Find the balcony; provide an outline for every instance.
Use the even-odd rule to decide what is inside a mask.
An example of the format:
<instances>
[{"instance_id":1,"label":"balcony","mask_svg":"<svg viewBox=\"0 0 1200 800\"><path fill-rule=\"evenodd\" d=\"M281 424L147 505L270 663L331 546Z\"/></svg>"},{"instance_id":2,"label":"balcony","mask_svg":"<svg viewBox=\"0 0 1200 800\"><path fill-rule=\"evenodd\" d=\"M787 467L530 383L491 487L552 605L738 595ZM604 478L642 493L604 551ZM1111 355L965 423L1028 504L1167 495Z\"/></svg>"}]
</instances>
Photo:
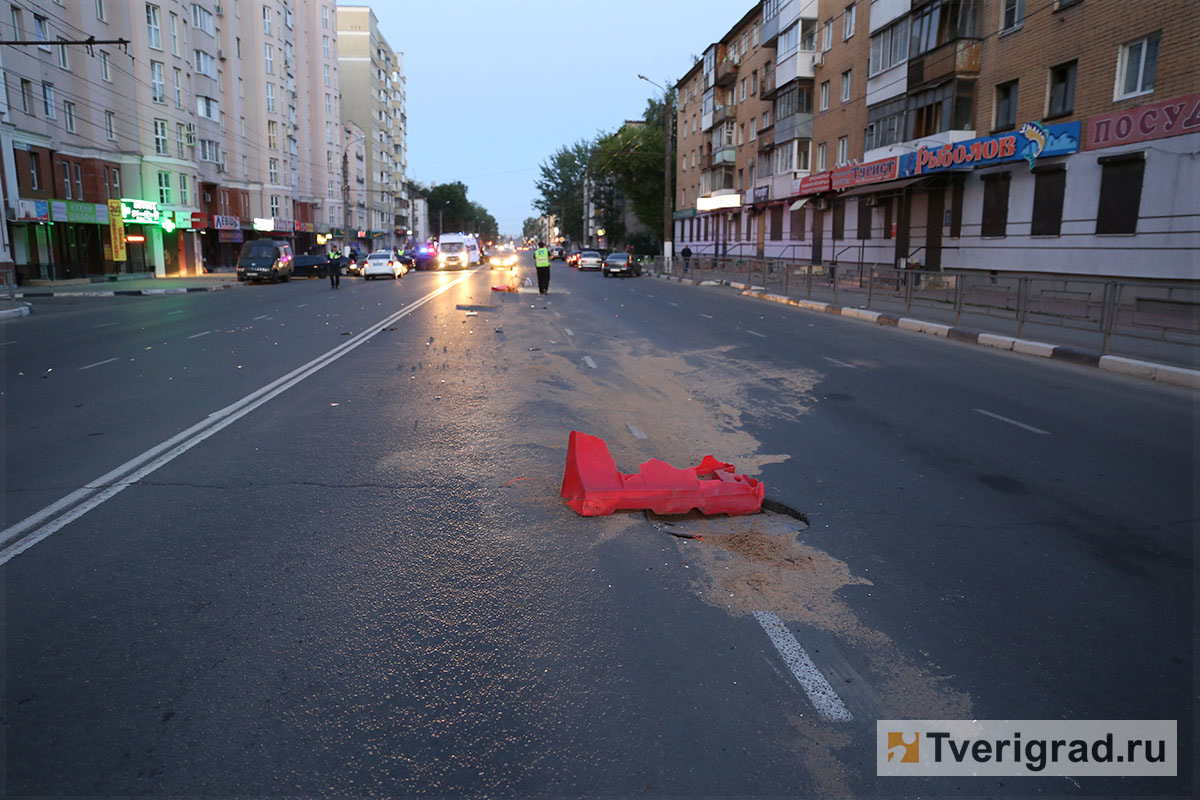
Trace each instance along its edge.
<instances>
[{"instance_id":1,"label":"balcony","mask_svg":"<svg viewBox=\"0 0 1200 800\"><path fill-rule=\"evenodd\" d=\"M726 121L735 119L736 115L736 105L730 104L715 106L713 113L710 127L716 126Z\"/></svg>"},{"instance_id":2,"label":"balcony","mask_svg":"<svg viewBox=\"0 0 1200 800\"><path fill-rule=\"evenodd\" d=\"M908 88L912 90L925 84L936 83L952 77L977 76L980 68L981 41L977 39L964 39L948 42L921 55L910 59L908 63Z\"/></svg>"},{"instance_id":3,"label":"balcony","mask_svg":"<svg viewBox=\"0 0 1200 800\"><path fill-rule=\"evenodd\" d=\"M764 100L772 99L777 89L776 70L769 70L760 77L759 86L760 98Z\"/></svg>"},{"instance_id":4,"label":"balcony","mask_svg":"<svg viewBox=\"0 0 1200 800\"><path fill-rule=\"evenodd\" d=\"M738 62L728 58L724 58L717 66L715 71L714 82L716 86L725 86L732 85L737 79L739 65Z\"/></svg>"}]
</instances>

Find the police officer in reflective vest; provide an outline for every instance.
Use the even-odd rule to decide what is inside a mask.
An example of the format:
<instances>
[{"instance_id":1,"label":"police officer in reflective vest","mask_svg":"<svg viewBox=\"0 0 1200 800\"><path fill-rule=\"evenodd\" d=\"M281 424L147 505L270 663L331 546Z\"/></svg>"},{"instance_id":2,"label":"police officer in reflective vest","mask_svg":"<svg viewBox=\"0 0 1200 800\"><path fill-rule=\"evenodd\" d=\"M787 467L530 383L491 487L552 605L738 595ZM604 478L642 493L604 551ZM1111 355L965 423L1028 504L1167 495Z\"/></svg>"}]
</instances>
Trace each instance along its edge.
<instances>
[{"instance_id":1,"label":"police officer in reflective vest","mask_svg":"<svg viewBox=\"0 0 1200 800\"><path fill-rule=\"evenodd\" d=\"M548 290L550 281L550 258L549 251L546 247L544 242L539 242L539 245L535 252L535 263L537 275L539 294L543 295L548 294Z\"/></svg>"}]
</instances>

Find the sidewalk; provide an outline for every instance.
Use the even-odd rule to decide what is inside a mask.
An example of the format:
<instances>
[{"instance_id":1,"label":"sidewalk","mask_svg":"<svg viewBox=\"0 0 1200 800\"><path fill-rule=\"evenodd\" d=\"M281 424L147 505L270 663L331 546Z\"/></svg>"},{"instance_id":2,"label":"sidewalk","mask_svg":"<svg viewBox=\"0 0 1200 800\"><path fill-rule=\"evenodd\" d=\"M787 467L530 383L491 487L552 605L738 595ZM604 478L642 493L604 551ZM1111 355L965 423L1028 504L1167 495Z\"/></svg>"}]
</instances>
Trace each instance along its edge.
<instances>
[{"instance_id":1,"label":"sidewalk","mask_svg":"<svg viewBox=\"0 0 1200 800\"><path fill-rule=\"evenodd\" d=\"M18 288L15 295L16 299L52 297L96 297L148 295L219 291L240 285L234 271L229 271L182 277L156 278L151 276L99 282L79 280L46 282L39 285L26 285Z\"/></svg>"},{"instance_id":2,"label":"sidewalk","mask_svg":"<svg viewBox=\"0 0 1200 800\"><path fill-rule=\"evenodd\" d=\"M716 279L688 278L648 271L649 276L696 286L723 286L737 290L742 296L904 329L977 345L1097 367L1105 370L1200 390L1200 370L1158 360L1104 354L1078 345L1074 334L1088 333L1059 326L1026 325L1025 336L1038 335L1041 339L1021 338L1001 332L952 325L952 320L934 321L926 317L937 317L936 309L913 308L914 317L904 316L902 303L899 311L882 311L839 305L821 300L797 299L769 292L765 288L734 281ZM1189 366L1195 366L1197 354L1192 351ZM969 322L974 323L986 320L971 316ZM843 294L847 300L855 300L855 295Z\"/></svg>"}]
</instances>

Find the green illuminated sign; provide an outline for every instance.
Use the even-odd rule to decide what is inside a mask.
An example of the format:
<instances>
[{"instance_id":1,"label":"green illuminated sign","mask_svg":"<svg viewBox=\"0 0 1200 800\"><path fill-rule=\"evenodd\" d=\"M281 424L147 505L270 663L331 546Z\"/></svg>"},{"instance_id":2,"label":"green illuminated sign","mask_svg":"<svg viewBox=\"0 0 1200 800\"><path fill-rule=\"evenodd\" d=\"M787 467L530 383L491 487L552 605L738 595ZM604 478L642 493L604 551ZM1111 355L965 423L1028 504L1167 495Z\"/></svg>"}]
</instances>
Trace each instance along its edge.
<instances>
[{"instance_id":1,"label":"green illuminated sign","mask_svg":"<svg viewBox=\"0 0 1200 800\"><path fill-rule=\"evenodd\" d=\"M161 214L157 202L136 199L121 198L122 222L136 224L156 224L160 222Z\"/></svg>"}]
</instances>

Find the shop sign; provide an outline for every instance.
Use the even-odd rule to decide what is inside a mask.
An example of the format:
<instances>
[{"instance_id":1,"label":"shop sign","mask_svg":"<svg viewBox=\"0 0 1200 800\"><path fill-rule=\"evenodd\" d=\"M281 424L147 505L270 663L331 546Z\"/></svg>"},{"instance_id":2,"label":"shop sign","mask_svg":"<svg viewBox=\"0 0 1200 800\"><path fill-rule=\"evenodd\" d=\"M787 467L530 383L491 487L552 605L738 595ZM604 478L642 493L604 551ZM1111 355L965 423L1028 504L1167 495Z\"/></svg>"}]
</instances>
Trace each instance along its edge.
<instances>
[{"instance_id":1,"label":"shop sign","mask_svg":"<svg viewBox=\"0 0 1200 800\"><path fill-rule=\"evenodd\" d=\"M694 218L697 212L694 208L687 208L674 211L672 216L674 220L680 220Z\"/></svg>"},{"instance_id":2,"label":"shop sign","mask_svg":"<svg viewBox=\"0 0 1200 800\"><path fill-rule=\"evenodd\" d=\"M916 152L900 156L900 177L912 177L957 168L968 168L1023 159L1028 160L1031 170L1039 157L1051 157L1078 152L1080 147L1081 121L1045 126L1037 122L1027 122L1015 131L933 147L920 146Z\"/></svg>"},{"instance_id":3,"label":"shop sign","mask_svg":"<svg viewBox=\"0 0 1200 800\"><path fill-rule=\"evenodd\" d=\"M67 200L55 200L50 202L51 219L56 222L108 225L109 221L108 209L106 205L89 203Z\"/></svg>"},{"instance_id":4,"label":"shop sign","mask_svg":"<svg viewBox=\"0 0 1200 800\"><path fill-rule=\"evenodd\" d=\"M240 220L237 216L219 215L213 215L213 227L219 230L239 230L241 227Z\"/></svg>"},{"instance_id":5,"label":"shop sign","mask_svg":"<svg viewBox=\"0 0 1200 800\"><path fill-rule=\"evenodd\" d=\"M770 197L770 185L754 187L753 194L753 203L757 204L767 202Z\"/></svg>"},{"instance_id":6,"label":"shop sign","mask_svg":"<svg viewBox=\"0 0 1200 800\"><path fill-rule=\"evenodd\" d=\"M831 177L831 189L836 190L848 189L852 187L887 181L897 180L899 173L899 157L892 157L867 163L850 165L834 170Z\"/></svg>"},{"instance_id":7,"label":"shop sign","mask_svg":"<svg viewBox=\"0 0 1200 800\"><path fill-rule=\"evenodd\" d=\"M18 215L17 219L21 221L49 221L49 206L47 201L41 200L30 200L22 198L18 200Z\"/></svg>"},{"instance_id":8,"label":"shop sign","mask_svg":"<svg viewBox=\"0 0 1200 800\"><path fill-rule=\"evenodd\" d=\"M107 203L112 254L112 261L122 262L127 260L124 223L123 218L123 206L121 200L111 198Z\"/></svg>"},{"instance_id":9,"label":"shop sign","mask_svg":"<svg viewBox=\"0 0 1200 800\"><path fill-rule=\"evenodd\" d=\"M244 236L243 232L240 228L233 230L222 229L218 230L218 241L222 243L240 243L244 241Z\"/></svg>"},{"instance_id":10,"label":"shop sign","mask_svg":"<svg viewBox=\"0 0 1200 800\"><path fill-rule=\"evenodd\" d=\"M303 231L309 233L314 233L316 229L314 223L310 222L306 222L304 223L300 223Z\"/></svg>"},{"instance_id":11,"label":"shop sign","mask_svg":"<svg viewBox=\"0 0 1200 800\"><path fill-rule=\"evenodd\" d=\"M208 215L202 212L193 212L191 215L190 226L194 229L205 229L209 227L209 220Z\"/></svg>"},{"instance_id":12,"label":"shop sign","mask_svg":"<svg viewBox=\"0 0 1200 800\"><path fill-rule=\"evenodd\" d=\"M274 218L254 218L252 222L253 230L261 232L270 232L274 231Z\"/></svg>"},{"instance_id":13,"label":"shop sign","mask_svg":"<svg viewBox=\"0 0 1200 800\"><path fill-rule=\"evenodd\" d=\"M285 218L272 218L274 232L288 233L290 234L296 232L296 224L294 220Z\"/></svg>"},{"instance_id":14,"label":"shop sign","mask_svg":"<svg viewBox=\"0 0 1200 800\"><path fill-rule=\"evenodd\" d=\"M1097 149L1158 139L1200 131L1200 93L1093 117L1087 121L1087 149Z\"/></svg>"},{"instance_id":15,"label":"shop sign","mask_svg":"<svg viewBox=\"0 0 1200 800\"><path fill-rule=\"evenodd\" d=\"M123 198L119 201L121 205L121 219L128 224L158 224L161 216L158 204L152 201L146 201L138 199Z\"/></svg>"},{"instance_id":16,"label":"shop sign","mask_svg":"<svg viewBox=\"0 0 1200 800\"><path fill-rule=\"evenodd\" d=\"M795 194L804 195L820 193L821 192L830 191L831 185L832 173L828 172L823 172L814 175L810 175L800 180Z\"/></svg>"}]
</instances>

